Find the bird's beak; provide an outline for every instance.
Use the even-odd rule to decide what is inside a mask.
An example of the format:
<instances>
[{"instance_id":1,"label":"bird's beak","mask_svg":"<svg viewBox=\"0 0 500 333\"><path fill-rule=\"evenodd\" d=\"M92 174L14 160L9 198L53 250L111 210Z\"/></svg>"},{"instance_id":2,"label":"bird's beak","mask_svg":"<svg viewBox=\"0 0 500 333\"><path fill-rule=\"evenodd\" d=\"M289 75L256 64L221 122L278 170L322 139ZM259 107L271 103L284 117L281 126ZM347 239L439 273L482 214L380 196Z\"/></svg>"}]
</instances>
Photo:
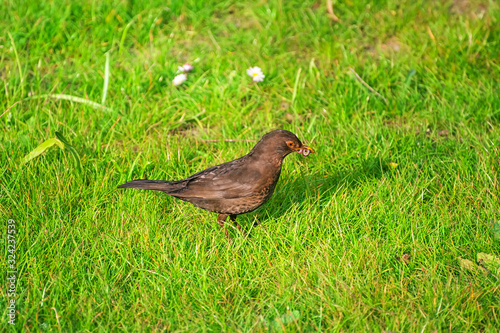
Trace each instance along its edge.
<instances>
[{"instance_id":1,"label":"bird's beak","mask_svg":"<svg viewBox=\"0 0 500 333\"><path fill-rule=\"evenodd\" d=\"M315 151L310 147L306 145L302 145L302 147L298 148L295 149L297 153L304 155L302 156L304 157L308 156L310 153L314 153Z\"/></svg>"}]
</instances>

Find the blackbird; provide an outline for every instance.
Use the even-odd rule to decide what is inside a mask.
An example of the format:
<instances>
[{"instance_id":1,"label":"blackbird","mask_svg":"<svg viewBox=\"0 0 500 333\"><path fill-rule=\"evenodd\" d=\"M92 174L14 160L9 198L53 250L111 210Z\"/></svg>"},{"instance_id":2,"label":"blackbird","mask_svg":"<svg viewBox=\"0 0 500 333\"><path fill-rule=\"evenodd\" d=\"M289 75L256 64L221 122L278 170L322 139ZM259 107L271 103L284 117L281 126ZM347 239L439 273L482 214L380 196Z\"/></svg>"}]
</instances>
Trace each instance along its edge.
<instances>
[{"instance_id":1,"label":"blackbird","mask_svg":"<svg viewBox=\"0 0 500 333\"><path fill-rule=\"evenodd\" d=\"M152 180L143 179L130 181L117 187L162 191L169 195L191 203L198 207L218 214L218 223L224 229L226 237L229 238L228 232L224 225L228 216L234 222L237 228L242 230L235 220L237 215L253 211L265 203L271 196L279 179L283 159L292 152L296 152L305 157L314 152L312 148L301 143L297 136L287 130L275 130L264 135L248 154L238 159L208 168L182 180L174 181Z\"/></svg>"}]
</instances>

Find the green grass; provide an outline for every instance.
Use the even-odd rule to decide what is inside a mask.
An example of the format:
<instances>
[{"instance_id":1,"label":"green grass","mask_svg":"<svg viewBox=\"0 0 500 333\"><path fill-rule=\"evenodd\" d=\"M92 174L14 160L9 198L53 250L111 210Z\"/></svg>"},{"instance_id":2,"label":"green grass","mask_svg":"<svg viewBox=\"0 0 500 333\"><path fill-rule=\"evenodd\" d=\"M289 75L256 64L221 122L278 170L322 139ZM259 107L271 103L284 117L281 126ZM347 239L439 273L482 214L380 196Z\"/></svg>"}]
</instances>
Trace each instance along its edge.
<instances>
[{"instance_id":1,"label":"green grass","mask_svg":"<svg viewBox=\"0 0 500 333\"><path fill-rule=\"evenodd\" d=\"M475 261L479 252L500 255L500 239L496 239L491 227L500 220L499 186L500 170L500 9L497 2L488 0L333 2L340 24L330 20L324 1L116 1L0 1L0 202L3 256L0 287L1 331L231 331L244 332L287 331L497 332L500 328L500 276L461 268L459 258ZM266 205L237 219L252 238L230 229L235 243L229 244L217 224L215 215L157 192L116 190L117 185L135 178L181 179L207 167L245 155L262 135L275 128L290 129L317 151L304 160L295 154L287 158L275 194ZM16 220L17 295L15 327L7 323L7 219ZM59 130L80 155L81 172L70 151L54 147L23 165L23 158L44 141L54 137ZM105 110L71 101L36 96L61 93L101 103L107 51L110 56L110 77ZM182 87L171 86L178 66L188 61L196 67ZM255 85L245 73L249 66L260 66L267 78ZM388 102L371 92L356 78L351 68ZM407 263L396 259L404 254L412 256Z\"/></svg>"}]
</instances>

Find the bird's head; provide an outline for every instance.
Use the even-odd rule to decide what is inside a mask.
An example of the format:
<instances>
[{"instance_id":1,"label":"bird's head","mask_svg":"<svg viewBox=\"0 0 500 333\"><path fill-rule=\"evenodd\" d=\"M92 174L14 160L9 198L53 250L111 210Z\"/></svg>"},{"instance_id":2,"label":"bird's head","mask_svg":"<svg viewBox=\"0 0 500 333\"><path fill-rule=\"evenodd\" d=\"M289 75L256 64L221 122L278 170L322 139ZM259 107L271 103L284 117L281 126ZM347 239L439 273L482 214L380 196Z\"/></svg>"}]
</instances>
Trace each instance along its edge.
<instances>
[{"instance_id":1,"label":"bird's head","mask_svg":"<svg viewBox=\"0 0 500 333\"><path fill-rule=\"evenodd\" d=\"M261 151L270 152L277 154L283 158L292 152L296 152L300 154L304 157L308 156L310 153L314 153L314 150L310 147L304 144L298 139L296 135L291 132L284 130L275 130L264 135L254 148L253 151L257 150Z\"/></svg>"}]
</instances>

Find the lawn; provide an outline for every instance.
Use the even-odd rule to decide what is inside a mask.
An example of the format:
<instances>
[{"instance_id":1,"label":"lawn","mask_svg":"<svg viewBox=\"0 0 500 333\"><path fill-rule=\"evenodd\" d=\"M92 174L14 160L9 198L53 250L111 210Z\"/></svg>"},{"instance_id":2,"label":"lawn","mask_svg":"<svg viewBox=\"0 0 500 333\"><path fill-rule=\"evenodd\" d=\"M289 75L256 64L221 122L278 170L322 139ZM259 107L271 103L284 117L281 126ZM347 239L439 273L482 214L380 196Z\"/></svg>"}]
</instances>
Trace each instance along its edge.
<instances>
[{"instance_id":1,"label":"lawn","mask_svg":"<svg viewBox=\"0 0 500 333\"><path fill-rule=\"evenodd\" d=\"M488 0L413 1L333 1L334 17L325 1L274 0L242 1L62 1L0 0L0 212L1 218L0 331L116 332L121 331L214 332L496 332L500 331L500 5ZM280 128L292 131L317 152L303 159L296 153L286 158L276 192L266 205L237 219L250 237L230 227L233 242L227 241L215 215L159 192L116 189L119 184L138 178L175 180L246 154L264 133ZM175 87L171 82L185 62L194 65L185 82ZM254 65L263 69L264 82L253 82L245 71Z\"/></svg>"}]
</instances>

